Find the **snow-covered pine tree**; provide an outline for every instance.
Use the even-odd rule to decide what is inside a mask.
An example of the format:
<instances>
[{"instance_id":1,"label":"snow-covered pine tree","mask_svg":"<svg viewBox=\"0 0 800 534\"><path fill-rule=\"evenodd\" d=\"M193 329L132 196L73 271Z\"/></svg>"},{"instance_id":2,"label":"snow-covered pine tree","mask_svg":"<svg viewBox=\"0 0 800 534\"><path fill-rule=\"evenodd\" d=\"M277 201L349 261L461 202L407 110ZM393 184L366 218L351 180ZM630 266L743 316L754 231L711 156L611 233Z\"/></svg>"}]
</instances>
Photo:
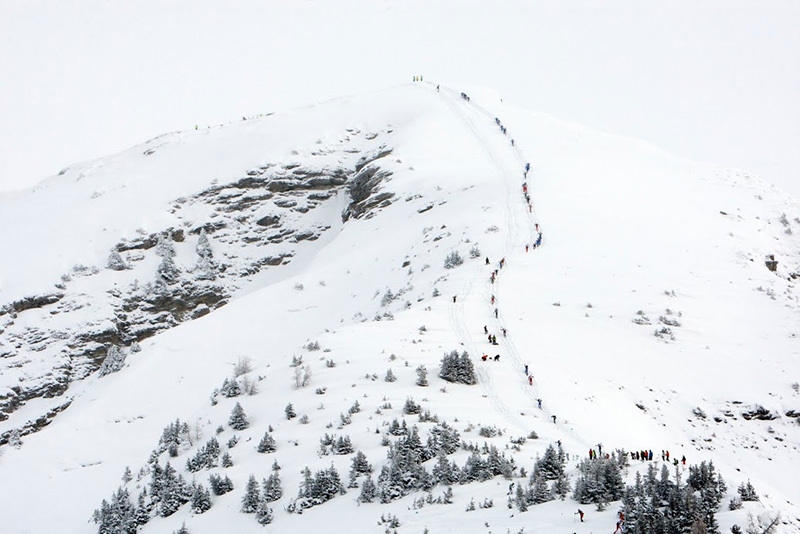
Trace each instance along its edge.
<instances>
[{"instance_id":1,"label":"snow-covered pine tree","mask_svg":"<svg viewBox=\"0 0 800 534\"><path fill-rule=\"evenodd\" d=\"M758 495L755 489L749 479L746 484L744 482L739 485L737 489L742 501L758 501L759 499Z\"/></svg>"},{"instance_id":2,"label":"snow-covered pine tree","mask_svg":"<svg viewBox=\"0 0 800 534\"><path fill-rule=\"evenodd\" d=\"M520 512L524 512L528 511L527 502L528 504L528 499L524 490L521 484L517 483L515 486L514 495L514 501L517 507Z\"/></svg>"},{"instance_id":3,"label":"snow-covered pine tree","mask_svg":"<svg viewBox=\"0 0 800 534\"><path fill-rule=\"evenodd\" d=\"M105 358L98 371L98 376L102 377L112 373L117 372L123 368L125 363L126 355L117 345L111 345L108 350Z\"/></svg>"},{"instance_id":4,"label":"snow-covered pine tree","mask_svg":"<svg viewBox=\"0 0 800 534\"><path fill-rule=\"evenodd\" d=\"M181 475L178 474L168 461L163 470L160 494L158 496L160 499L160 505L159 512L161 516L168 517L177 511L182 505L190 500L192 495L191 488L185 481Z\"/></svg>"},{"instance_id":5,"label":"snow-covered pine tree","mask_svg":"<svg viewBox=\"0 0 800 534\"><path fill-rule=\"evenodd\" d=\"M427 369L425 365L419 365L416 369L417 378L416 383L417 386L425 387L429 385L427 378Z\"/></svg>"},{"instance_id":6,"label":"snow-covered pine tree","mask_svg":"<svg viewBox=\"0 0 800 534\"><path fill-rule=\"evenodd\" d=\"M444 355L441 361L439 377L449 382L457 382L458 378L458 352L454 350Z\"/></svg>"},{"instance_id":7,"label":"snow-covered pine tree","mask_svg":"<svg viewBox=\"0 0 800 534\"><path fill-rule=\"evenodd\" d=\"M412 399L414 398L408 397L406 401L403 409L403 413L409 415L419 414L421 411L421 406Z\"/></svg>"},{"instance_id":8,"label":"snow-covered pine tree","mask_svg":"<svg viewBox=\"0 0 800 534\"><path fill-rule=\"evenodd\" d=\"M263 500L268 503L276 501L283 496L283 490L281 484L281 480L277 470L273 470L269 477L263 481Z\"/></svg>"},{"instance_id":9,"label":"snow-covered pine tree","mask_svg":"<svg viewBox=\"0 0 800 534\"><path fill-rule=\"evenodd\" d=\"M156 282L168 285L176 283L180 275L179 270L174 261L175 253L174 247L171 240L169 242L162 236L156 246L156 252L162 259L157 268L157 275Z\"/></svg>"},{"instance_id":10,"label":"snow-covered pine tree","mask_svg":"<svg viewBox=\"0 0 800 534\"><path fill-rule=\"evenodd\" d=\"M454 460L450 462L446 454L441 450L438 451L436 464L433 467L431 473L432 479L434 483L444 485L451 486L459 482L461 472Z\"/></svg>"},{"instance_id":11,"label":"snow-covered pine tree","mask_svg":"<svg viewBox=\"0 0 800 534\"><path fill-rule=\"evenodd\" d=\"M472 385L477 383L477 379L472 362L467 352L465 351L461 353L458 363L457 381L464 384Z\"/></svg>"},{"instance_id":12,"label":"snow-covered pine tree","mask_svg":"<svg viewBox=\"0 0 800 534\"><path fill-rule=\"evenodd\" d=\"M270 524L273 520L274 516L273 510L269 507L267 502L263 500L259 502L259 503L255 513L257 522L262 525Z\"/></svg>"},{"instance_id":13,"label":"snow-covered pine tree","mask_svg":"<svg viewBox=\"0 0 800 534\"><path fill-rule=\"evenodd\" d=\"M259 487L259 485L254 475L251 474L246 485L245 493L242 499L242 505L240 511L244 513L254 513L257 511L261 498Z\"/></svg>"},{"instance_id":14,"label":"snow-covered pine tree","mask_svg":"<svg viewBox=\"0 0 800 534\"><path fill-rule=\"evenodd\" d=\"M367 474L371 473L373 469L366 456L363 452L358 450L351 460L351 477L356 476L363 474Z\"/></svg>"},{"instance_id":15,"label":"snow-covered pine tree","mask_svg":"<svg viewBox=\"0 0 800 534\"><path fill-rule=\"evenodd\" d=\"M128 269L129 267L125 262L117 250L112 250L109 256L107 264L108 268L116 271L120 271Z\"/></svg>"},{"instance_id":16,"label":"snow-covered pine tree","mask_svg":"<svg viewBox=\"0 0 800 534\"><path fill-rule=\"evenodd\" d=\"M196 247L196 252L200 258L204 258L211 259L213 256L213 251L206 233L205 228L201 228Z\"/></svg>"},{"instance_id":17,"label":"snow-covered pine tree","mask_svg":"<svg viewBox=\"0 0 800 534\"><path fill-rule=\"evenodd\" d=\"M457 430L448 425L446 421L437 424L430 430L427 442L427 448L432 456L438 455L440 451L447 455L455 453L458 449L460 444L460 435Z\"/></svg>"},{"instance_id":18,"label":"snow-covered pine tree","mask_svg":"<svg viewBox=\"0 0 800 534\"><path fill-rule=\"evenodd\" d=\"M293 418L297 416L297 415L291 402L285 407L285 413L287 420L291 420Z\"/></svg>"},{"instance_id":19,"label":"snow-covered pine tree","mask_svg":"<svg viewBox=\"0 0 800 534\"><path fill-rule=\"evenodd\" d=\"M377 488L371 476L368 476L364 481L361 486L361 492L357 500L363 503L372 503L375 499L377 495Z\"/></svg>"},{"instance_id":20,"label":"snow-covered pine tree","mask_svg":"<svg viewBox=\"0 0 800 534\"><path fill-rule=\"evenodd\" d=\"M242 394L241 387L236 379L231 379L225 378L220 389L220 393L224 396L228 398L236 397Z\"/></svg>"},{"instance_id":21,"label":"snow-covered pine tree","mask_svg":"<svg viewBox=\"0 0 800 534\"><path fill-rule=\"evenodd\" d=\"M210 492L201 484L195 484L193 487L191 503L191 509L196 514L201 514L211 508L211 503Z\"/></svg>"},{"instance_id":22,"label":"snow-covered pine tree","mask_svg":"<svg viewBox=\"0 0 800 534\"><path fill-rule=\"evenodd\" d=\"M233 490L234 486L230 478L226 474L223 478L216 474L212 474L209 478L210 487L212 492L216 495L222 495L229 492Z\"/></svg>"},{"instance_id":23,"label":"snow-covered pine tree","mask_svg":"<svg viewBox=\"0 0 800 534\"><path fill-rule=\"evenodd\" d=\"M276 451L277 447L276 442L269 432L265 432L264 436L262 438L257 447L257 451L260 453L271 453Z\"/></svg>"},{"instance_id":24,"label":"snow-covered pine tree","mask_svg":"<svg viewBox=\"0 0 800 534\"><path fill-rule=\"evenodd\" d=\"M333 444L332 443L331 451L333 454L340 455L346 455L354 453L354 448L351 440L349 436L339 436Z\"/></svg>"},{"instance_id":25,"label":"snow-covered pine tree","mask_svg":"<svg viewBox=\"0 0 800 534\"><path fill-rule=\"evenodd\" d=\"M232 411L230 415L228 423L230 427L236 430L244 430L249 427L249 423L247 419L246 415L240 403L237 402Z\"/></svg>"},{"instance_id":26,"label":"snow-covered pine tree","mask_svg":"<svg viewBox=\"0 0 800 534\"><path fill-rule=\"evenodd\" d=\"M564 466L561 459L564 455L559 455L554 446L550 444L541 458L537 460L536 465L538 467L538 471L545 480L556 480L564 471ZM531 483L534 483L532 479Z\"/></svg>"},{"instance_id":27,"label":"snow-covered pine tree","mask_svg":"<svg viewBox=\"0 0 800 534\"><path fill-rule=\"evenodd\" d=\"M540 469L539 472L535 478L532 485L532 504L539 504L553 500L553 496L547 484L547 480Z\"/></svg>"}]
</instances>

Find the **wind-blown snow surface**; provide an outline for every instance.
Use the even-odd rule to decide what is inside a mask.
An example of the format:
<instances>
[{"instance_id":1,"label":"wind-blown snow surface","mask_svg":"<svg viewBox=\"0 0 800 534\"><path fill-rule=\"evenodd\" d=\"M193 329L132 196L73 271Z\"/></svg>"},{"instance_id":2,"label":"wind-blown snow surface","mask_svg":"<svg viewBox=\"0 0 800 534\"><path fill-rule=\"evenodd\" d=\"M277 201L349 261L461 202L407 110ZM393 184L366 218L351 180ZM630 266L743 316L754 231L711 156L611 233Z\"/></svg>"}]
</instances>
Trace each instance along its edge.
<instances>
[{"instance_id":1,"label":"wind-blown snow surface","mask_svg":"<svg viewBox=\"0 0 800 534\"><path fill-rule=\"evenodd\" d=\"M750 478L763 500L750 510L780 509L786 532L798 531L800 493L795 474L800 461L800 424L785 412L799 411L800 313L793 274L800 272L798 204L751 177L678 159L644 143L601 134L534 113L505 107L490 90L469 90L469 103L454 89L419 83L260 118L228 127L170 134L128 151L74 168L23 195L1 198L0 225L18 230L1 235L0 294L3 303L46 290L75 264L104 268L110 250L121 238L171 227L204 214L176 215L174 202L259 166L295 162L323 167L349 166L358 154L388 147L380 168L390 172L379 191L395 195L363 217L341 220L348 201L345 189L309 214L330 227L316 240L299 244L292 259L239 283L228 305L148 339L120 372L71 384L65 395L74 402L40 432L23 437L23 446L0 448L0 478L9 490L0 503L3 532L92 532L91 512L117 488L126 465L135 472L130 491L135 498L136 473L156 446L162 429L177 418L190 423L205 442L240 401L252 423L231 453L235 466L223 470L234 480L235 491L217 498L207 513L193 516L186 505L170 518L153 518L141 532L172 532L185 522L191 532L382 532L381 514L396 513L403 532L496 532L613 531L616 508L588 514L585 524L575 524L573 500L538 505L523 514L505 507L506 479L454 487L455 503L412 509L413 495L390 504L356 504L357 489L296 516L283 511L299 487L302 467L320 470L333 464L346 476L349 456L318 456L319 440L326 432L350 436L378 470L386 460L380 437L409 396L457 428L465 441L492 442L528 471L547 445L561 439L571 464L599 442L607 449L666 449L695 463L712 458L734 494L737 484ZM247 476L267 477L274 459L281 463L285 497L274 504L276 519L266 528L239 510ZM211 404L209 399L242 356L251 359L259 393ZM479 372L477 386L448 384L436 376L442 354L454 349L469 351ZM312 372L309 387L293 388L292 356L302 356ZM259 455L254 448L270 424L279 447L275 454ZM727 512L727 498L718 517L722 530L744 522L744 511ZM741 414L761 405L777 417L771 421L745 420ZM524 163L533 165L527 181L534 206L530 211L522 194ZM425 389L414 384L416 366L427 365L430 385ZM357 400L363 409L342 429L339 418ZM445 270L444 259L453 250L465 258L464 265ZM290 401L309 424L285 419L284 408ZM463 511L472 500L494 499L494 508ZM475 427L495 425L503 435L483 439ZM658 338L659 318L681 324ZM92 279L97 293L107 290L104 270ZM513 452L509 439L538 433ZM171 461L181 472L194 447ZM544 245L527 251L539 224ZM499 336L499 347L488 345L483 326ZM177 263L186 269L192 260L178 247ZM764 266L770 253L779 262L776 273ZM210 234L211 247L235 256ZM532 387L522 372L527 363L534 374ZM484 353L501 355L497 362L478 359ZM219 440L224 444L234 432L226 427ZM398 381L382 380L391 367ZM304 349L315 340L323 350ZM495 116L509 129L501 134ZM206 470L195 478L207 484Z\"/></svg>"}]
</instances>

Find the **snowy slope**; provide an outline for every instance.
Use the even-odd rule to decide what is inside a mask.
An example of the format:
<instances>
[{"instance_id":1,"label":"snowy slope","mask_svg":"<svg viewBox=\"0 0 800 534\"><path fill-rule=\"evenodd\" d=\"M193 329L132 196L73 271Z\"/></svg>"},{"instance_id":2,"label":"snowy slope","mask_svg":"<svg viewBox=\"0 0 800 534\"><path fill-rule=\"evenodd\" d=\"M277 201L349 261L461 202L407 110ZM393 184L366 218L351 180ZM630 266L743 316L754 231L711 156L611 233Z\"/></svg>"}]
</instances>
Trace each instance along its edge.
<instances>
[{"instance_id":1,"label":"snowy slope","mask_svg":"<svg viewBox=\"0 0 800 534\"><path fill-rule=\"evenodd\" d=\"M335 465L346 478L350 457L318 454L325 433L347 434L378 470L387 458L381 435L409 397L458 429L464 441L491 442L528 471L548 445L560 439L570 456L570 474L590 447L667 450L694 463L712 458L733 492L749 478L763 497L751 510L782 510L786 533L798 530L800 487L790 474L799 461L800 424L786 412L800 411L799 312L794 275L800 272L798 204L753 178L672 157L651 146L506 106L490 90L443 88L425 82L342 99L223 127L168 134L116 155L68 169L27 194L2 197L1 224L19 231L2 235L2 305L49 292L59 282L60 302L81 297L85 302L51 315L48 305L4 314L2 341L17 352L4 358L3 387L47 378L53 358L64 357L57 337L40 351L31 329L47 332L53 316L64 322L50 332L78 332L97 321L120 321L110 291L156 291L157 248L125 248L164 231L185 230L174 246L182 279L196 288L198 229L205 228L219 269L214 284L227 303L169 322L154 335L118 337L128 360L120 372L73 381L55 399L35 398L16 408L0 429L5 433L71 398L71 404L40 431L22 437L22 447L0 447L0 475L15 495L0 500L3 532L94 532L91 514L115 490L127 465L133 470L132 496L148 483L137 478L166 425L178 418L191 424L194 437L171 462L184 475L206 484L208 472L186 473L185 460L222 425L221 444L238 433L232 468L214 468L234 480L234 492L214 498L211 510L196 516L185 506L169 517L154 517L141 532L173 532L185 522L191 532L319 532L326 524L335 532L383 532L381 514L397 514L401 532L532 532L613 530L616 508L590 513L585 524L574 524L575 501L553 501L521 514L504 506L508 482L502 478L454 487L454 505L412 506L417 494L386 505L356 503L357 489L298 515L284 511L299 488L303 466L315 471ZM267 477L274 459L280 463L285 496L274 504L275 520L265 528L238 510L248 476ZM444 352L467 350L477 369L478 385L447 384L436 375ZM257 395L209 400L242 357L250 358ZM305 185L317 175L347 177L320 201L309 188L258 196L300 168ZM291 239L272 240L255 222L276 215ZM225 425L235 402L240 401L252 424L236 433ZM301 356L311 373L308 387L295 388L292 358ZM372 165L380 178L362 199L355 184ZM270 425L278 451L262 456L254 448ZM120 272L105 268L109 253L116 248L131 267ZM744 521L744 511L727 512L717 515L723 530ZM742 417L760 405L777 417L769 422ZM430 384L426 389L414 384L418 365L428 366ZM494 507L464 513L469 500L493 499ZM287 402L309 419L306 425L283 415ZM445 257L457 250L465 264L446 270ZM533 207L527 206L522 192L524 163ZM341 420L356 400L362 408L347 425ZM540 437L513 448L510 441L533 432ZM494 426L503 432L488 439L477 428ZM483 325L500 339L497 347L487 344ZM779 260L776 273L766 269L767 255ZM264 181L242 193L246 177ZM530 250L538 226L544 245ZM499 362L479 360L482 353L500 354ZM530 386L522 370L527 363L535 379ZM426 433L432 426L405 415ZM469 455L462 450L453 456L461 466ZM141 353L126 348L139 338ZM398 381L383 381L390 368ZM308 229L315 239L296 237ZM509 129L503 136L494 118Z\"/></svg>"}]
</instances>

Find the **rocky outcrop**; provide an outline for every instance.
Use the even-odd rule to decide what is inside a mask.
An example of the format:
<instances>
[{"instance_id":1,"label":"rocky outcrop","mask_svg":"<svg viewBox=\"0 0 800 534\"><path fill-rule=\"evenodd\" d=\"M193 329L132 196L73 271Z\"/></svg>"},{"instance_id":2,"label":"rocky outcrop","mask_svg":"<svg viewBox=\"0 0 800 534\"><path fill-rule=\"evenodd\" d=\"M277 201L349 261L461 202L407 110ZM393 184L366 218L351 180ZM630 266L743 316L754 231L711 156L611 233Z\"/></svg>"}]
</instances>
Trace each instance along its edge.
<instances>
[{"instance_id":1,"label":"rocky outcrop","mask_svg":"<svg viewBox=\"0 0 800 534\"><path fill-rule=\"evenodd\" d=\"M382 146L357 158L352 149L321 150L320 155L342 150L341 161L351 161L351 167L314 166L297 162L262 164L235 178L173 201L168 208L177 223L171 227L131 236L121 236L113 250L127 268L116 270L105 265L94 267L77 266L58 281L56 291L0 305L0 354L0 421L8 420L20 406L35 398L54 398L63 395L72 381L84 378L99 369L111 346L125 347L212 312L227 303L245 288L254 274L290 263L304 243L315 241L332 226L323 219L306 217L314 209L343 193L351 198L342 220L369 218L378 210L390 204L395 195L384 188L392 173L378 165L392 150ZM190 257L201 233L209 236L214 256L198 257L197 265L174 265L168 281L152 270L152 265L164 259L160 247L188 247L179 257ZM74 278L94 277L103 271L105 283L115 280L103 296L83 294ZM16 426L23 435L44 427L67 403L61 403L32 423ZM25 315L26 321L18 321L20 315L37 313L42 317L59 317L53 323Z\"/></svg>"},{"instance_id":2,"label":"rocky outcrop","mask_svg":"<svg viewBox=\"0 0 800 534\"><path fill-rule=\"evenodd\" d=\"M381 190L383 185L393 174L389 171L381 168L378 164L379 160L389 155L393 151L383 147L373 154L362 157L356 165L356 172L349 184L348 191L351 201L342 214L342 220L345 222L351 218L370 218L379 209L390 205L395 193Z\"/></svg>"}]
</instances>

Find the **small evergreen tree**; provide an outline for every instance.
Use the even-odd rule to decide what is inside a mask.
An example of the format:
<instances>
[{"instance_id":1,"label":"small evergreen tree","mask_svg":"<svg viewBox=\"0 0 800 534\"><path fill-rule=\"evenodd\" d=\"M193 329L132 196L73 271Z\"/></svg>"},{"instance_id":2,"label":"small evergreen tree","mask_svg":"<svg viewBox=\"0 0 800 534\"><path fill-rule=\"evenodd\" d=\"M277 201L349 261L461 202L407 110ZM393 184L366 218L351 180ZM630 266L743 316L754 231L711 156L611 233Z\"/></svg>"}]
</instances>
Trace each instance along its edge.
<instances>
[{"instance_id":1,"label":"small evergreen tree","mask_svg":"<svg viewBox=\"0 0 800 534\"><path fill-rule=\"evenodd\" d=\"M221 477L213 473L209 478L210 487L212 492L216 495L222 495L229 492L233 490L234 486L230 478L226 474L225 477Z\"/></svg>"},{"instance_id":2,"label":"small evergreen tree","mask_svg":"<svg viewBox=\"0 0 800 534\"><path fill-rule=\"evenodd\" d=\"M271 453L277 450L276 442L269 432L265 432L264 436L262 438L257 447L257 451L260 453Z\"/></svg>"},{"instance_id":3,"label":"small evergreen tree","mask_svg":"<svg viewBox=\"0 0 800 534\"><path fill-rule=\"evenodd\" d=\"M749 479L746 484L742 482L737 489L742 501L758 501L759 498L755 489L752 485Z\"/></svg>"},{"instance_id":4,"label":"small evergreen tree","mask_svg":"<svg viewBox=\"0 0 800 534\"><path fill-rule=\"evenodd\" d=\"M201 514L210 509L211 503L210 492L201 484L195 484L193 490L191 504L192 511L197 514Z\"/></svg>"},{"instance_id":5,"label":"small evergreen tree","mask_svg":"<svg viewBox=\"0 0 800 534\"><path fill-rule=\"evenodd\" d=\"M296 417L297 415L293 407L292 403L289 403L285 408L285 413L287 420L291 420L291 419Z\"/></svg>"},{"instance_id":6,"label":"small evergreen tree","mask_svg":"<svg viewBox=\"0 0 800 534\"><path fill-rule=\"evenodd\" d=\"M273 511L268 505L265 500L260 501L256 510L256 519L259 524L264 525L270 524L272 521L274 516Z\"/></svg>"},{"instance_id":7,"label":"small evergreen tree","mask_svg":"<svg viewBox=\"0 0 800 534\"><path fill-rule=\"evenodd\" d=\"M428 386L427 374L427 370L425 365L419 365L416 369L417 378L416 385L424 387Z\"/></svg>"},{"instance_id":8,"label":"small evergreen tree","mask_svg":"<svg viewBox=\"0 0 800 534\"><path fill-rule=\"evenodd\" d=\"M377 488L371 476L368 476L364 481L361 486L361 492L358 498L358 501L364 503L372 503L375 499L377 495Z\"/></svg>"},{"instance_id":9,"label":"small evergreen tree","mask_svg":"<svg viewBox=\"0 0 800 534\"><path fill-rule=\"evenodd\" d=\"M281 484L281 480L278 473L275 469L264 482L263 480L263 500L266 502L275 502L283 496L283 490Z\"/></svg>"},{"instance_id":10,"label":"small evergreen tree","mask_svg":"<svg viewBox=\"0 0 800 534\"><path fill-rule=\"evenodd\" d=\"M249 427L249 423L247 419L246 415L241 405L237 402L232 411L229 419L228 423L230 427L236 430L244 430Z\"/></svg>"},{"instance_id":11,"label":"small evergreen tree","mask_svg":"<svg viewBox=\"0 0 800 534\"><path fill-rule=\"evenodd\" d=\"M449 269L459 266L463 263L463 259L460 255L458 251L451 251L446 257L444 263L444 268Z\"/></svg>"},{"instance_id":12,"label":"small evergreen tree","mask_svg":"<svg viewBox=\"0 0 800 534\"><path fill-rule=\"evenodd\" d=\"M261 499L259 487L258 483L254 475L251 474L248 480L244 495L242 501L241 512L246 513L255 513L257 510Z\"/></svg>"},{"instance_id":13,"label":"small evergreen tree","mask_svg":"<svg viewBox=\"0 0 800 534\"><path fill-rule=\"evenodd\" d=\"M116 271L120 271L128 269L128 266L125 262L117 250L112 250L109 256L107 264L108 268Z\"/></svg>"},{"instance_id":14,"label":"small evergreen tree","mask_svg":"<svg viewBox=\"0 0 800 534\"><path fill-rule=\"evenodd\" d=\"M200 233L196 247L196 253L202 258L207 258L209 259L213 257L213 252L210 245L205 229L203 228Z\"/></svg>"},{"instance_id":15,"label":"small evergreen tree","mask_svg":"<svg viewBox=\"0 0 800 534\"><path fill-rule=\"evenodd\" d=\"M230 398L238 396L242 393L240 385L236 379L231 379L225 378L220 389L220 393L225 397Z\"/></svg>"},{"instance_id":16,"label":"small evergreen tree","mask_svg":"<svg viewBox=\"0 0 800 534\"><path fill-rule=\"evenodd\" d=\"M463 352L460 356L455 350L444 355L441 364L439 376L446 381L471 385L477 383L473 365L467 352Z\"/></svg>"},{"instance_id":17,"label":"small evergreen tree","mask_svg":"<svg viewBox=\"0 0 800 534\"><path fill-rule=\"evenodd\" d=\"M111 345L107 352L106 357L98 370L98 376L102 377L112 373L117 372L123 368L125 363L126 355L117 345Z\"/></svg>"}]
</instances>

